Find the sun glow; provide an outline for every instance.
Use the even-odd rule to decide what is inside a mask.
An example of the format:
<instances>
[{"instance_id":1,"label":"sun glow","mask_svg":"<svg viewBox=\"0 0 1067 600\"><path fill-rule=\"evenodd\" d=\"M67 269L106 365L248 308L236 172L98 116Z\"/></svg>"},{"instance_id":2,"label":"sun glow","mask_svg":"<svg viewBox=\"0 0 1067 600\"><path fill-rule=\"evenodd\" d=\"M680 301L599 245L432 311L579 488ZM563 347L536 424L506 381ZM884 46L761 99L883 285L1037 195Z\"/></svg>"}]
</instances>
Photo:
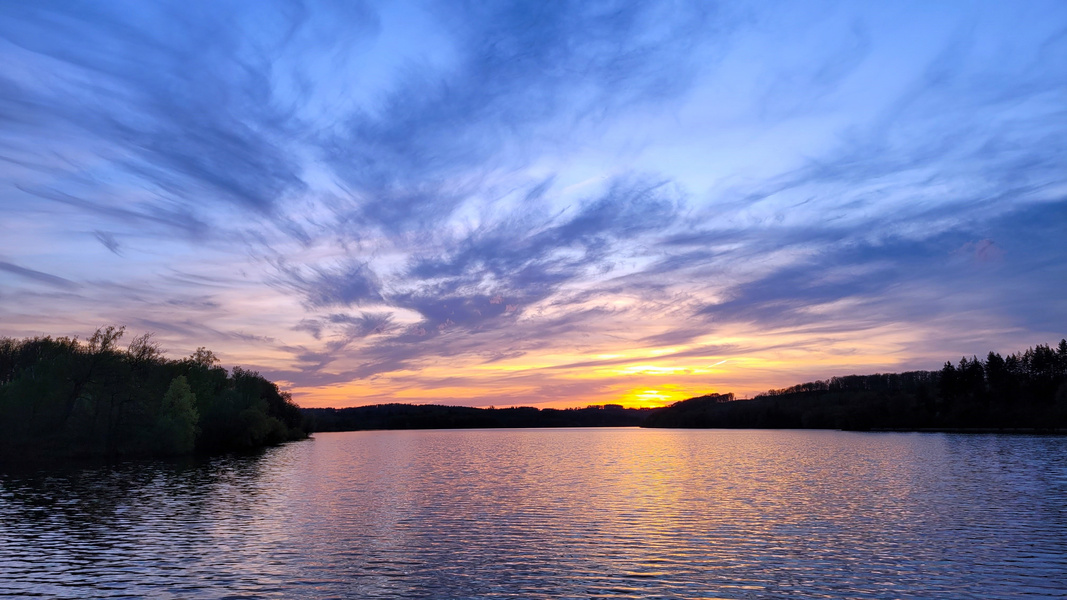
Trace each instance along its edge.
<instances>
[{"instance_id":1,"label":"sun glow","mask_svg":"<svg viewBox=\"0 0 1067 600\"><path fill-rule=\"evenodd\" d=\"M618 403L629 408L654 408L668 405L693 395L683 390L661 387L653 389L642 387L631 390L623 394Z\"/></svg>"}]
</instances>

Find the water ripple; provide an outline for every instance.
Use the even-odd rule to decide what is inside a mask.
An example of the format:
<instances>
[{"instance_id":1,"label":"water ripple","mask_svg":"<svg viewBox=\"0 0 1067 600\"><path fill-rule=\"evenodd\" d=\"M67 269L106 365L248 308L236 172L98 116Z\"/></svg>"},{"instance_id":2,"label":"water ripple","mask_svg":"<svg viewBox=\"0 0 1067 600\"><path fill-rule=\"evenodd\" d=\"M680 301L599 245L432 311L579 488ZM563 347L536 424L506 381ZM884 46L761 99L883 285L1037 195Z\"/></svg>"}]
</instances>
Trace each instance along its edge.
<instances>
[{"instance_id":1,"label":"water ripple","mask_svg":"<svg viewBox=\"0 0 1067 600\"><path fill-rule=\"evenodd\" d=\"M261 455L186 462L139 462L61 470L0 472L0 595L57 598L731 598L983 598L1064 597L1067 578L1067 439L1059 437L869 434L815 431L570 430L340 432L270 450Z\"/></svg>"}]
</instances>

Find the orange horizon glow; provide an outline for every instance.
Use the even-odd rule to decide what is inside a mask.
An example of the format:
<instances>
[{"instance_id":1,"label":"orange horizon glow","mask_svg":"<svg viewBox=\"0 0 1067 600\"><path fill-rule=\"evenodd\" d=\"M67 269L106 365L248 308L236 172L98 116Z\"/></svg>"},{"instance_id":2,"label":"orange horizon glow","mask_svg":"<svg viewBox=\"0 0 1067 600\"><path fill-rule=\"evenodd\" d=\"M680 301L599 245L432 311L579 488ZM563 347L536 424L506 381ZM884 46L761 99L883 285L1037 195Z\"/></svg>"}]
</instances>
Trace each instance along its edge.
<instances>
[{"instance_id":1,"label":"orange horizon glow","mask_svg":"<svg viewBox=\"0 0 1067 600\"><path fill-rule=\"evenodd\" d=\"M847 336L837 340L826 340L818 347L805 346L799 335L788 332L740 332L730 337L703 338L686 345L607 350L599 347L582 353L544 352L490 364L467 364L458 357L448 364L439 363L344 384L291 388L295 399L300 406L341 408L387 403L455 405L499 408L525 406L544 408L580 408L610 404L631 408L653 408L712 393L733 393L739 399L752 397L760 392L833 376L895 371L901 363L900 348L909 344L908 331L889 328L868 331L862 340ZM772 336L777 342L770 350L728 356L712 353L701 355L699 349L707 345L761 346ZM931 360L931 369L940 363Z\"/></svg>"}]
</instances>

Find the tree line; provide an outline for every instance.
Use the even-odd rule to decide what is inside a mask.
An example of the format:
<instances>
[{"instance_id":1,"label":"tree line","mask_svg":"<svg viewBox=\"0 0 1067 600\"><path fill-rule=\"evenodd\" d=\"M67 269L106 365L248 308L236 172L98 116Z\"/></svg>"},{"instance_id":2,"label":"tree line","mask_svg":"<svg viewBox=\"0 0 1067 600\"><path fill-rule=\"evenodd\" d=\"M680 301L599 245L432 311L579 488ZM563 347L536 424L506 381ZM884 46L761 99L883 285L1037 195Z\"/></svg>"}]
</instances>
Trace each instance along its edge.
<instances>
[{"instance_id":1,"label":"tree line","mask_svg":"<svg viewBox=\"0 0 1067 600\"><path fill-rule=\"evenodd\" d=\"M344 431L390 429L510 428L523 427L599 427L640 426L652 409L625 408L620 405L589 406L584 408L554 409L550 408L540 409L534 407L482 408L458 406L398 404L394 403L345 408L302 408L315 431Z\"/></svg>"},{"instance_id":2,"label":"tree line","mask_svg":"<svg viewBox=\"0 0 1067 600\"><path fill-rule=\"evenodd\" d=\"M958 363L946 362L941 371L918 371L837 377L767 391L749 400L736 400L730 395L710 395L681 401L650 415L643 425L651 427L794 428L873 429L1026 429L1043 430L1067 428L1067 340L1061 340L1056 348L1040 344L1025 351L1003 357L992 351L983 359L962 357Z\"/></svg>"},{"instance_id":3,"label":"tree line","mask_svg":"<svg viewBox=\"0 0 1067 600\"><path fill-rule=\"evenodd\" d=\"M68 337L0 338L0 456L127 456L174 455L251 449L307 436L304 416L289 395L257 373L236 367L227 373L214 353L202 347L186 358L171 361L149 334L140 335L123 348L119 344L126 328L110 326L98 330L86 341Z\"/></svg>"}]
</instances>

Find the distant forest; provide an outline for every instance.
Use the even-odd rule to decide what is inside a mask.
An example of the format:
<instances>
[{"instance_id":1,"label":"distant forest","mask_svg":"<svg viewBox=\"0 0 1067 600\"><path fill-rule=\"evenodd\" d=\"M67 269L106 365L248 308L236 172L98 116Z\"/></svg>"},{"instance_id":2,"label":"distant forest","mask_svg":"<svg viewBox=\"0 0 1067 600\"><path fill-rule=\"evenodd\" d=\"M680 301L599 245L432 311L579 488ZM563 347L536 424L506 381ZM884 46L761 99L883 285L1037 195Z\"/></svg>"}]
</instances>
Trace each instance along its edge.
<instances>
[{"instance_id":1,"label":"distant forest","mask_svg":"<svg viewBox=\"0 0 1067 600\"><path fill-rule=\"evenodd\" d=\"M685 400L660 409L627 409L615 404L577 409L540 409L529 407L499 409L430 405L389 404L346 408L302 409L315 431L454 428L628 426L687 428L817 428L858 430L889 429L1050 430L1067 428L1067 339L1054 348L1044 344L1006 357L991 351L983 361L974 356L945 364L941 370L836 377L769 391L747 400L737 400L733 394L710 394Z\"/></svg>"},{"instance_id":2,"label":"distant forest","mask_svg":"<svg viewBox=\"0 0 1067 600\"><path fill-rule=\"evenodd\" d=\"M733 394L703 396L682 401L651 414L643 424L648 427L739 428L824 428L862 430L879 429L1028 429L1043 430L1067 428L1067 340L1061 340L1056 348L1040 345L1006 357L991 351L984 360L964 357L958 363L946 362L941 371L915 371L896 374L853 375L806 383L763 393L750 400L734 400Z\"/></svg>"},{"instance_id":3,"label":"distant forest","mask_svg":"<svg viewBox=\"0 0 1067 600\"><path fill-rule=\"evenodd\" d=\"M0 338L0 457L130 456L169 455L251 449L307 436L302 412L286 393L257 373L236 367L228 374L213 353L201 347L190 357L169 361L148 333L134 339L124 350L118 346L125 329L111 326L97 330L85 343L73 338L38 337L29 339Z\"/></svg>"},{"instance_id":4,"label":"distant forest","mask_svg":"<svg viewBox=\"0 0 1067 600\"><path fill-rule=\"evenodd\" d=\"M605 427L640 426L655 409L624 408L620 405L591 406L584 408L559 409L526 407L502 408L479 408L455 406L394 404L383 404L339 409L331 408L315 408L303 409L314 431L337 431L391 429L485 428L544 427Z\"/></svg>"}]
</instances>

